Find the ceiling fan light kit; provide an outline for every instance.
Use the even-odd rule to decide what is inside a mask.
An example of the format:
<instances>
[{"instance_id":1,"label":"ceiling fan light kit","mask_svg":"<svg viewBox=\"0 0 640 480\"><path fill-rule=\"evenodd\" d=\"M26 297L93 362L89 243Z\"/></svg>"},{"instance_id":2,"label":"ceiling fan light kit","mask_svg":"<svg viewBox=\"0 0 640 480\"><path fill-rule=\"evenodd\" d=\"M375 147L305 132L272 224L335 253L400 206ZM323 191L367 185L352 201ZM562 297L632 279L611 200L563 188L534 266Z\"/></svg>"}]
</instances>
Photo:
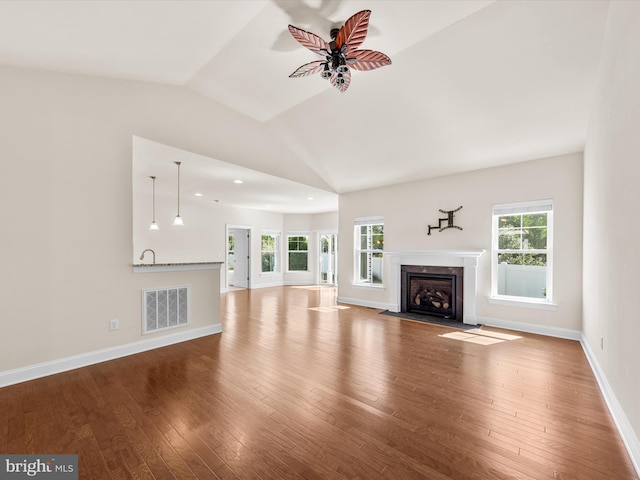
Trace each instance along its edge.
<instances>
[{"instance_id":1,"label":"ceiling fan light kit","mask_svg":"<svg viewBox=\"0 0 640 480\"><path fill-rule=\"evenodd\" d=\"M367 71L391 64L390 58L383 53L371 50L357 49L366 38L371 10L363 10L350 17L341 28L335 28L330 31L331 41L327 42L318 36L312 33L291 25L288 28L292 36L304 47L326 58L302 65L291 74L290 78L298 78L320 72L323 79L329 80L331 84L341 92L345 92L351 83L351 69L362 71Z\"/></svg>"}]
</instances>

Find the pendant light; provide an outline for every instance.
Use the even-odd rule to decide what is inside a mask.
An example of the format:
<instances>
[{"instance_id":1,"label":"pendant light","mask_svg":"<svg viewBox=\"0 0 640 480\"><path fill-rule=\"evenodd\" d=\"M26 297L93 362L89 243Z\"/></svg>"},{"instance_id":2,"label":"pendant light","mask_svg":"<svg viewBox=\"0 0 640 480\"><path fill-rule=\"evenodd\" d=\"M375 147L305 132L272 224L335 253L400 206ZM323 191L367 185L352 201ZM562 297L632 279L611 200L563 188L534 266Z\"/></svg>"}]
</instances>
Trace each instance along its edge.
<instances>
[{"instance_id":1,"label":"pendant light","mask_svg":"<svg viewBox=\"0 0 640 480\"><path fill-rule=\"evenodd\" d=\"M149 176L152 180L153 189L152 192L152 222L149 227L149 230L154 231L160 230L159 229L159 227L155 220L155 183L156 177L154 176Z\"/></svg>"},{"instance_id":2,"label":"pendant light","mask_svg":"<svg viewBox=\"0 0 640 480\"><path fill-rule=\"evenodd\" d=\"M175 226L182 226L185 224L184 223L181 216L180 215L180 168L181 162L173 162L177 165L178 169L177 184L177 214L173 222L174 227Z\"/></svg>"}]
</instances>

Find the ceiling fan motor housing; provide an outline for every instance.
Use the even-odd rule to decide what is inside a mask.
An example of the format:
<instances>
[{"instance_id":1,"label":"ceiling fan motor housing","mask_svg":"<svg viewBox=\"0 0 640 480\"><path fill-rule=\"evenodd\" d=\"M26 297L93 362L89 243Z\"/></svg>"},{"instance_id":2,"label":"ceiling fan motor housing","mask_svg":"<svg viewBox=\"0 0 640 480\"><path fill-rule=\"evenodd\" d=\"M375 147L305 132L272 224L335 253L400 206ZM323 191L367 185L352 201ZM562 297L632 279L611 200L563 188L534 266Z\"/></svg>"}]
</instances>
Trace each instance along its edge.
<instances>
[{"instance_id":1,"label":"ceiling fan motor housing","mask_svg":"<svg viewBox=\"0 0 640 480\"><path fill-rule=\"evenodd\" d=\"M329 44L331 50L329 55L326 56L327 62L331 64L330 71L328 71L328 66L325 66L325 70L322 74L323 79L331 79L331 72L337 72L338 75L336 81L337 85L342 85L345 81L342 75L349 71L349 68L346 63L346 58L344 54L347 48L346 44L339 49L337 47L335 39L339 30L334 28L331 31L332 40Z\"/></svg>"}]
</instances>

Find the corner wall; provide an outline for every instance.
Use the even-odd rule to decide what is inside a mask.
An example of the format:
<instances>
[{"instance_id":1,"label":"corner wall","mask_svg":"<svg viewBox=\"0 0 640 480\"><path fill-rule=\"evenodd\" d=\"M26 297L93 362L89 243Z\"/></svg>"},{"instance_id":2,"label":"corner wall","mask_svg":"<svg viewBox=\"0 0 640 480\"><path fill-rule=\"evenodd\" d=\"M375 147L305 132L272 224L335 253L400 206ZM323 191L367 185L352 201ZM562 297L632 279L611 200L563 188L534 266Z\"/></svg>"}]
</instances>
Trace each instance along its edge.
<instances>
[{"instance_id":1,"label":"corner wall","mask_svg":"<svg viewBox=\"0 0 640 480\"><path fill-rule=\"evenodd\" d=\"M594 103L585 152L584 185L584 263L583 326L585 349L590 355L607 400L636 466L636 470L640 473L640 375L637 368L640 364L638 290L640 286L640 262L638 210L640 206L640 190L638 184L640 177L640 64L639 60L640 30L640 2L611 2L600 71L599 85Z\"/></svg>"}]
</instances>

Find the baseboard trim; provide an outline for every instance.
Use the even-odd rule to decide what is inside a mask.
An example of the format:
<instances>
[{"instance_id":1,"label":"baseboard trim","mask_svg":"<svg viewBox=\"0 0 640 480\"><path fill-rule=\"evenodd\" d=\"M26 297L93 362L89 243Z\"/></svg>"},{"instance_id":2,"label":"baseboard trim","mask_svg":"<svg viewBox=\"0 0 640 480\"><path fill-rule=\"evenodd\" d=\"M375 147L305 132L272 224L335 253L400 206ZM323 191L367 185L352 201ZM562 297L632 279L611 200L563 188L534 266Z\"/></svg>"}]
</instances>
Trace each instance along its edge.
<instances>
[{"instance_id":1,"label":"baseboard trim","mask_svg":"<svg viewBox=\"0 0 640 480\"><path fill-rule=\"evenodd\" d=\"M359 299L343 297L338 297L336 302L347 304L372 308L384 310L389 310L390 304L380 302L376 302Z\"/></svg>"},{"instance_id":2,"label":"baseboard trim","mask_svg":"<svg viewBox=\"0 0 640 480\"><path fill-rule=\"evenodd\" d=\"M536 334L580 341L582 333L576 330L525 323L494 318L477 316L477 324ZM338 303L342 303L384 310L390 310L392 306L386 303L343 297L337 297Z\"/></svg>"},{"instance_id":3,"label":"baseboard trim","mask_svg":"<svg viewBox=\"0 0 640 480\"><path fill-rule=\"evenodd\" d=\"M589 345L583 333L580 339L582 348L590 365L605 401L623 441L637 474L640 478L640 441L637 436L607 379L593 351Z\"/></svg>"},{"instance_id":4,"label":"baseboard trim","mask_svg":"<svg viewBox=\"0 0 640 480\"><path fill-rule=\"evenodd\" d=\"M488 317L484 317L478 316L477 319L478 324L487 326L543 335L553 337L580 341L582 333L580 331L576 330L526 323Z\"/></svg>"},{"instance_id":5,"label":"baseboard trim","mask_svg":"<svg viewBox=\"0 0 640 480\"><path fill-rule=\"evenodd\" d=\"M0 388L11 385L87 366L170 345L222 332L222 327L219 323L213 325L143 340L126 344L51 361L11 370L0 372Z\"/></svg>"},{"instance_id":6,"label":"baseboard trim","mask_svg":"<svg viewBox=\"0 0 640 480\"><path fill-rule=\"evenodd\" d=\"M258 283L254 282L252 283L250 288L253 289L260 289L264 288L281 287L285 285L280 281L278 282L262 283Z\"/></svg>"}]
</instances>

